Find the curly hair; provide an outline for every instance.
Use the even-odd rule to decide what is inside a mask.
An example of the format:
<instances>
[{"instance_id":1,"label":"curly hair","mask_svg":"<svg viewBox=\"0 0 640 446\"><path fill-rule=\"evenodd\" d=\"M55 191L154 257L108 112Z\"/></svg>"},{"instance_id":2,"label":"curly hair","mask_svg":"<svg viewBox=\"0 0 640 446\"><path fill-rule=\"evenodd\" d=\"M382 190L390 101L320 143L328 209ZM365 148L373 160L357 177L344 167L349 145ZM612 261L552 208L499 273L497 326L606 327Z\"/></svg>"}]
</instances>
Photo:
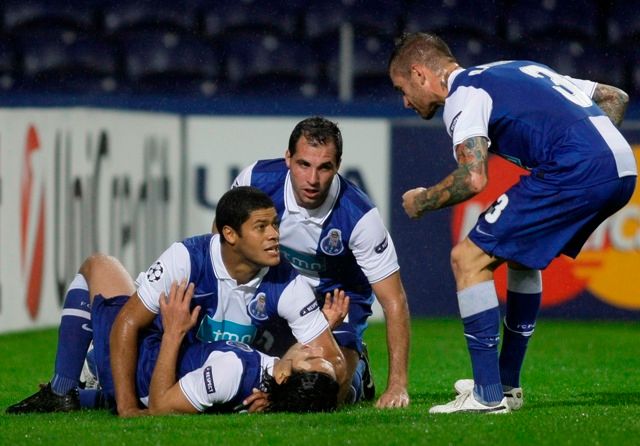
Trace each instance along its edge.
<instances>
[{"instance_id":1,"label":"curly hair","mask_svg":"<svg viewBox=\"0 0 640 446\"><path fill-rule=\"evenodd\" d=\"M335 379L322 372L299 372L295 371L283 382L278 384L273 376L265 373L262 383L262 387L268 395L269 404L266 410L268 412L293 412L297 413L320 412L329 412L337 409L337 397L339 386Z\"/></svg>"}]
</instances>

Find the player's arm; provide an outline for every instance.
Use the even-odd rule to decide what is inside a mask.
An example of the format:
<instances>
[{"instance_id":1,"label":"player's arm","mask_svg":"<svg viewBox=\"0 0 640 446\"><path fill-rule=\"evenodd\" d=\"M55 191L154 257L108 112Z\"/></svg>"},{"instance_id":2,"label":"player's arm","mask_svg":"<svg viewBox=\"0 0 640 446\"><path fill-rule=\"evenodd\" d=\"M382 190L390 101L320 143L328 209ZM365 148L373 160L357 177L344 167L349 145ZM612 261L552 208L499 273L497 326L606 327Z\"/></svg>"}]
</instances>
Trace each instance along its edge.
<instances>
[{"instance_id":1,"label":"player's arm","mask_svg":"<svg viewBox=\"0 0 640 446\"><path fill-rule=\"evenodd\" d=\"M488 182L488 153L489 143L486 137L480 136L471 137L456 145L455 149L458 166L451 174L435 185L427 188L421 187L407 191L403 196L403 207L410 218L418 218L426 212L451 206L469 199L483 190Z\"/></svg>"},{"instance_id":2,"label":"player's arm","mask_svg":"<svg viewBox=\"0 0 640 446\"><path fill-rule=\"evenodd\" d=\"M408 377L408 364L410 329L410 319L406 295L401 280L399 270L384 279L371 285L373 290L384 311L386 326L386 336L388 351L388 372L387 387L376 403L378 408L404 407L409 404L409 396L407 391Z\"/></svg>"},{"instance_id":3,"label":"player's arm","mask_svg":"<svg viewBox=\"0 0 640 446\"><path fill-rule=\"evenodd\" d=\"M604 84L597 83L592 98L594 101L611 120L616 126L620 126L623 120L628 105L629 99L628 94L619 88Z\"/></svg>"},{"instance_id":4,"label":"player's arm","mask_svg":"<svg viewBox=\"0 0 640 446\"><path fill-rule=\"evenodd\" d=\"M110 358L118 415L126 417L145 414L139 407L135 387L135 375L138 353L138 341L139 331L151 324L156 315L150 311L144 306L136 291L123 307L116 318L112 327L110 337Z\"/></svg>"},{"instance_id":5,"label":"player's arm","mask_svg":"<svg viewBox=\"0 0 640 446\"><path fill-rule=\"evenodd\" d=\"M329 327L328 327L318 336L305 344L314 347L321 347L323 350L323 357L330 362L331 362L334 367L336 375L336 380L339 385L341 390L339 394L343 394L342 390L346 388L350 385L350 376L347 376L346 360L333 335Z\"/></svg>"},{"instance_id":6,"label":"player's arm","mask_svg":"<svg viewBox=\"0 0 640 446\"><path fill-rule=\"evenodd\" d=\"M196 323L200 308L199 306L190 311L190 304L194 288L193 284L187 285L185 280L180 285L173 283L167 300L161 295L160 302L160 311L162 315L163 327L163 333L158 358L151 379L149 399L149 409L151 414L182 413L197 413L198 411L189 401L178 384L176 377L176 368L179 350L185 335Z\"/></svg>"}]
</instances>

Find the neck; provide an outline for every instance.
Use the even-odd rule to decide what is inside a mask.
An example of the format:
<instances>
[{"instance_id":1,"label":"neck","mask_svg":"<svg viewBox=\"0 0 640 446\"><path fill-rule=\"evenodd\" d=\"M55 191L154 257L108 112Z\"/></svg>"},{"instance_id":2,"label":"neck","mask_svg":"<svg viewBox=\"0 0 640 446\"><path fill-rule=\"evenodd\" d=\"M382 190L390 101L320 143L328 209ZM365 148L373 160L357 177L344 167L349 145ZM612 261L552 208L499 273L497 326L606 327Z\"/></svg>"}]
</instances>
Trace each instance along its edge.
<instances>
[{"instance_id":1,"label":"neck","mask_svg":"<svg viewBox=\"0 0 640 446\"><path fill-rule=\"evenodd\" d=\"M239 285L247 283L256 277L261 268L245 259L244 257L235 252L234 248L227 243L221 244L221 252L222 260L228 273Z\"/></svg>"},{"instance_id":2,"label":"neck","mask_svg":"<svg viewBox=\"0 0 640 446\"><path fill-rule=\"evenodd\" d=\"M442 81L442 86L448 93L448 81L450 76L452 72L459 68L458 64L454 62L449 63L443 70Z\"/></svg>"}]
</instances>

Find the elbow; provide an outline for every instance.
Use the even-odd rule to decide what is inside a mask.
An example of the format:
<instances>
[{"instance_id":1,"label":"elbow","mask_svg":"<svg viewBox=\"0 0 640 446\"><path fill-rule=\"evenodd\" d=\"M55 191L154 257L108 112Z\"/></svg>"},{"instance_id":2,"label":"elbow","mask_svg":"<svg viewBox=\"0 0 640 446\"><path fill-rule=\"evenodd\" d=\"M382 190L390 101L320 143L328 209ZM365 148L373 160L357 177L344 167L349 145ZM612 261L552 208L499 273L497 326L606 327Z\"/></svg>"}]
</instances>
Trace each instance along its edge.
<instances>
[{"instance_id":1,"label":"elbow","mask_svg":"<svg viewBox=\"0 0 640 446\"><path fill-rule=\"evenodd\" d=\"M469 192L471 197L476 195L483 191L486 187L488 183L488 179L486 175L474 175L469 178L468 187Z\"/></svg>"}]
</instances>

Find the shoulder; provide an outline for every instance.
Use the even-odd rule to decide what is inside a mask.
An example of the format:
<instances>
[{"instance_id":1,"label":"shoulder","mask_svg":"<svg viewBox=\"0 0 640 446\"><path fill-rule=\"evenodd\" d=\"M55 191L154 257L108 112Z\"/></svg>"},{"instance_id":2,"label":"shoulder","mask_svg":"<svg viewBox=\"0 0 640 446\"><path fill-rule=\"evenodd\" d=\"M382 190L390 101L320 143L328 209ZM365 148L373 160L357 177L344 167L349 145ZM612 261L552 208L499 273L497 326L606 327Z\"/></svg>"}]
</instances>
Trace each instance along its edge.
<instances>
[{"instance_id":1,"label":"shoulder","mask_svg":"<svg viewBox=\"0 0 640 446\"><path fill-rule=\"evenodd\" d=\"M364 191L354 184L340 175L338 175L340 182L340 190L337 202L335 207L352 212L355 212L361 216L368 212L375 207L372 201Z\"/></svg>"}]
</instances>

